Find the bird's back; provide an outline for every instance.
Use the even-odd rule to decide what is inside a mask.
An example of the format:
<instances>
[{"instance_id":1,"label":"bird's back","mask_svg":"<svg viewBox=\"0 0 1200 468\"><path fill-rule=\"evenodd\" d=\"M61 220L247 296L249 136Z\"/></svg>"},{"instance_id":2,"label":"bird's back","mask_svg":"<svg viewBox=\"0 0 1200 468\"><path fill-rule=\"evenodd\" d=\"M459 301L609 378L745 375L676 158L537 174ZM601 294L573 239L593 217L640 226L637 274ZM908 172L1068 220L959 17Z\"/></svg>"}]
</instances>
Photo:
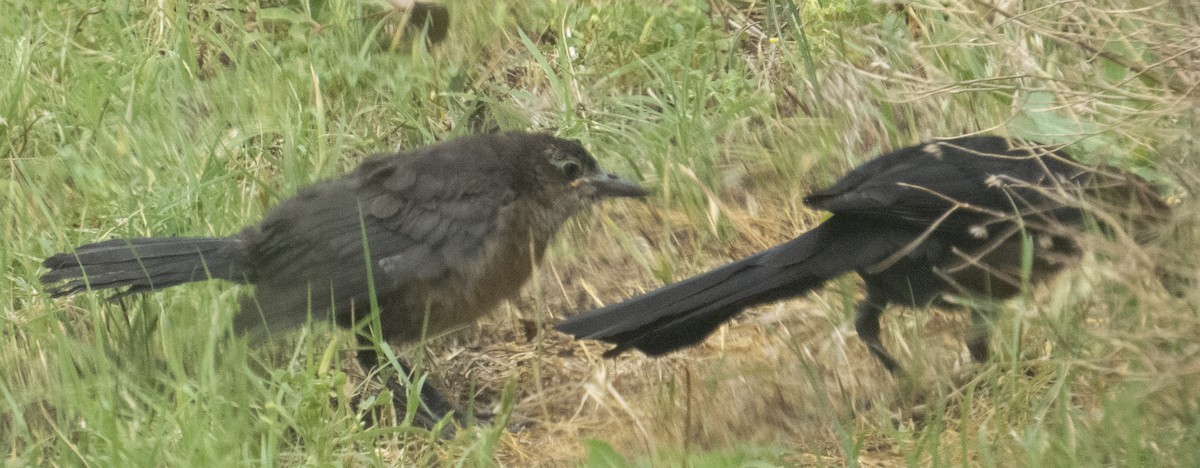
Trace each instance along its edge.
<instances>
[{"instance_id":1,"label":"bird's back","mask_svg":"<svg viewBox=\"0 0 1200 468\"><path fill-rule=\"evenodd\" d=\"M1013 214L1014 210L1042 213L1047 206L1061 207L1062 203L1047 199L1048 192L1078 181L1088 173L1087 168L1060 151L1041 145L1018 142L995 136L977 136L929 142L884 154L861 165L827 188L813 192L805 200L810 206L835 213L856 214L896 220L924 227L936 222L947 229L964 230L995 218ZM1058 212L1055 216L1066 216L1070 214Z\"/></svg>"},{"instance_id":2,"label":"bird's back","mask_svg":"<svg viewBox=\"0 0 1200 468\"><path fill-rule=\"evenodd\" d=\"M384 309L381 320L396 342L408 341L423 331L433 333L471 320L490 309L475 307L480 275L494 254L487 239L494 239L504 207L513 200L511 172L497 153L494 139L471 137L400 153L372 156L346 175L305 188L275 208L259 224L244 230L255 270L255 297L246 299L234 327L243 332L267 325L273 333L302 324L311 317L318 320L331 318L346 326L370 314L372 299ZM426 329L423 321L427 310L432 320Z\"/></svg>"}]
</instances>

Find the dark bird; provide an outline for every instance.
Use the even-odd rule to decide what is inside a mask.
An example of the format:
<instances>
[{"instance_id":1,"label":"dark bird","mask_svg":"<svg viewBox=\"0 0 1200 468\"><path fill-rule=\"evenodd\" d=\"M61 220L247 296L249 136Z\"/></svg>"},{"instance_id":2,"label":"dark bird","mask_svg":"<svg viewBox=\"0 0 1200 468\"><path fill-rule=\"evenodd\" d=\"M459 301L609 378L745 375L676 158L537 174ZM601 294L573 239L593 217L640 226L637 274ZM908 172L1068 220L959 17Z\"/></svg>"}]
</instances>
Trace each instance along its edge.
<instances>
[{"instance_id":1,"label":"dark bird","mask_svg":"<svg viewBox=\"0 0 1200 468\"><path fill-rule=\"evenodd\" d=\"M311 320L328 319L347 329L373 320L372 305L378 304L378 335L390 343L400 345L474 322L505 300L517 295L564 221L602 198L644 196L647 192L633 182L603 171L580 143L543 134L511 133L465 137L408 151L371 157L346 175L307 187L269 212L265 219L228 238L176 237L115 239L77 247L74 252L57 254L42 262L50 271L40 278L54 298L86 290L117 289L113 299L190 282L218 279L255 285L255 294L244 299L232 325L236 332L253 336L282 332ZM427 385L422 391L425 424L441 419L452 407ZM369 371L380 364L370 335L360 327L358 361ZM402 386L388 379L401 409L406 399Z\"/></svg>"},{"instance_id":2,"label":"dark bird","mask_svg":"<svg viewBox=\"0 0 1200 468\"><path fill-rule=\"evenodd\" d=\"M952 295L1003 301L1021 292L1024 277L1032 283L1047 280L1082 253L1078 236L1097 212L1112 213L1110 219L1127 223L1139 237L1170 214L1168 208L1142 178L1109 166L1091 167L1080 164L1056 148L987 136L972 136L929 142L887 153L856 168L827 189L817 191L804 198L807 205L833 214L815 228L787 242L716 269L622 302L568 319L556 327L578 338L600 340L615 344L606 357L634 348L653 356L695 345L747 307L801 295L844 273L855 271L865 280L865 297L856 306L855 327L860 338L891 373L901 369L880 340L880 316L889 303L922 308ZM988 312L976 307L967 346L973 359L983 362L989 356Z\"/></svg>"},{"instance_id":3,"label":"dark bird","mask_svg":"<svg viewBox=\"0 0 1200 468\"><path fill-rule=\"evenodd\" d=\"M447 37L449 28L450 18L447 8L443 5L427 2L417 2L409 0L389 0L397 10L408 10L408 20L407 27L419 33L424 31L429 42L435 44L442 42Z\"/></svg>"}]
</instances>

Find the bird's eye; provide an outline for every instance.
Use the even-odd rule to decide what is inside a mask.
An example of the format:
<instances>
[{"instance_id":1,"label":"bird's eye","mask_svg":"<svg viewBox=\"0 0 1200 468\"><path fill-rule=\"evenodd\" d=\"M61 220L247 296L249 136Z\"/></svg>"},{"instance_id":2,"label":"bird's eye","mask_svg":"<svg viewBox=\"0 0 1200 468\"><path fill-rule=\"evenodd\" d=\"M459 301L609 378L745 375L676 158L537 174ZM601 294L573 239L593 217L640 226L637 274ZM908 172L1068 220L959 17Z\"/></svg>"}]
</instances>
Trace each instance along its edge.
<instances>
[{"instance_id":1,"label":"bird's eye","mask_svg":"<svg viewBox=\"0 0 1200 468\"><path fill-rule=\"evenodd\" d=\"M577 162L573 161L565 161L561 163L561 169L566 178L571 179L577 178L580 174L581 170L580 166Z\"/></svg>"}]
</instances>

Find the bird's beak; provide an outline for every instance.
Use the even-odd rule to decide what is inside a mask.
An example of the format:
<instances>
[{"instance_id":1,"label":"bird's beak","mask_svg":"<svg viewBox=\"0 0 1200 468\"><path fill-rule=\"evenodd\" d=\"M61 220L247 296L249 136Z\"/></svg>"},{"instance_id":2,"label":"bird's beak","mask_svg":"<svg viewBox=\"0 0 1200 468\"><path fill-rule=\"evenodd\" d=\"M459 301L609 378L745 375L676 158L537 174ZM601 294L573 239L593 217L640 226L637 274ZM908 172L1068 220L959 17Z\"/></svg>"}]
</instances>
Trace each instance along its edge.
<instances>
[{"instance_id":1,"label":"bird's beak","mask_svg":"<svg viewBox=\"0 0 1200 468\"><path fill-rule=\"evenodd\" d=\"M595 196L598 198L611 198L622 197L639 198L647 196L649 192L634 182L612 173L599 172L595 175L578 179L572 184L576 186L589 185L595 187Z\"/></svg>"}]
</instances>

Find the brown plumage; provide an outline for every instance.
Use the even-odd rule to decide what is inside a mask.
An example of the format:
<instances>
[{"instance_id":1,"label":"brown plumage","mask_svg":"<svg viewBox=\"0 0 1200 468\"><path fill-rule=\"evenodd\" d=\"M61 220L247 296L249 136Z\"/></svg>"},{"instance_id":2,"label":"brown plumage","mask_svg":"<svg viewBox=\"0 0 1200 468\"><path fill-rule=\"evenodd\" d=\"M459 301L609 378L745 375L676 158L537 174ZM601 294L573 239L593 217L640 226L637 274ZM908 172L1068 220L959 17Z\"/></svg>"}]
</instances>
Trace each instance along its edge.
<instances>
[{"instance_id":1,"label":"brown plumage","mask_svg":"<svg viewBox=\"0 0 1200 468\"><path fill-rule=\"evenodd\" d=\"M372 299L378 304L379 335L390 343L401 344L471 323L518 293L563 222L603 197L643 197L647 192L631 182L605 172L579 143L541 134L514 132L466 137L404 152L370 157L347 175L310 186L273 209L261 222L226 238L163 238L117 239L87 245L48 258L43 265L51 270L40 278L54 297L91 289L118 289L116 297L214 278L255 285L255 294L245 299L234 321L235 331L253 336L286 331L311 319L329 319L344 327L354 327L370 317ZM450 408L438 394L427 388L423 394L430 417L441 418ZM357 357L366 368L378 365L374 348L367 340ZM397 392L398 401L404 401L404 392Z\"/></svg>"}]
</instances>

